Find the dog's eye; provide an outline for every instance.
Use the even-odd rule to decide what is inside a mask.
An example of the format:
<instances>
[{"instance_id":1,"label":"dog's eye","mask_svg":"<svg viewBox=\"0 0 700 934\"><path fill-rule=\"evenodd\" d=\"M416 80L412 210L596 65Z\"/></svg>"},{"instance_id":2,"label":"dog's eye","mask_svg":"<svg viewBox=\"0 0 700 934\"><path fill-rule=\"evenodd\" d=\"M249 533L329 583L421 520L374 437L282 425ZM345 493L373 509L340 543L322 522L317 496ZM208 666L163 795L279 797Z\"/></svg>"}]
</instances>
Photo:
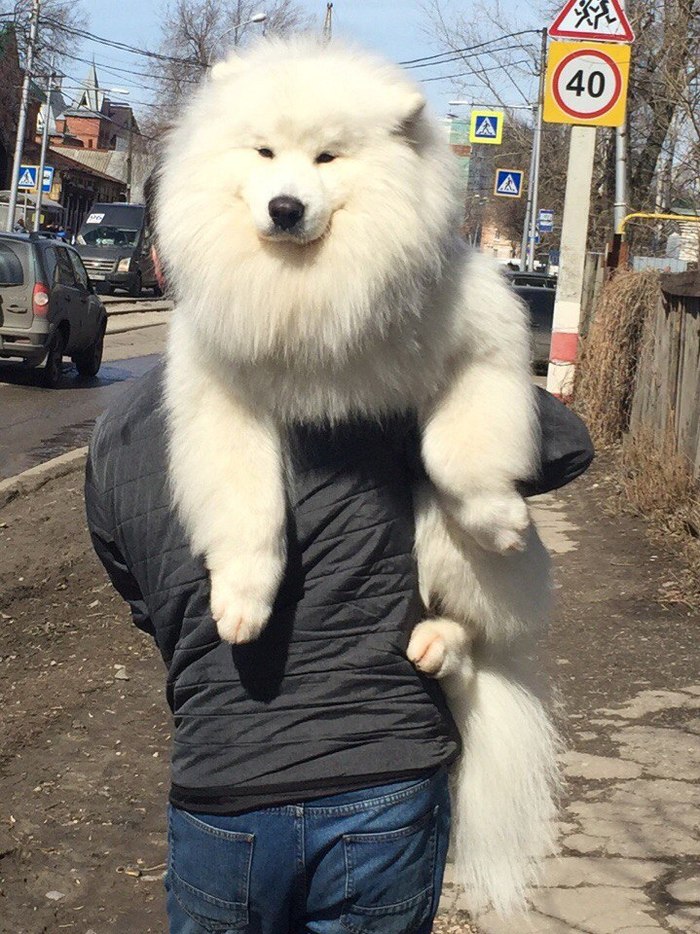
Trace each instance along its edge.
<instances>
[{"instance_id":1,"label":"dog's eye","mask_svg":"<svg viewBox=\"0 0 700 934\"><path fill-rule=\"evenodd\" d=\"M274 159L274 153L271 149L262 147L257 149L258 154L264 158L270 159Z\"/></svg>"},{"instance_id":2,"label":"dog's eye","mask_svg":"<svg viewBox=\"0 0 700 934\"><path fill-rule=\"evenodd\" d=\"M316 157L315 162L318 164L328 163L334 161L336 157L335 155L329 152L322 152Z\"/></svg>"}]
</instances>

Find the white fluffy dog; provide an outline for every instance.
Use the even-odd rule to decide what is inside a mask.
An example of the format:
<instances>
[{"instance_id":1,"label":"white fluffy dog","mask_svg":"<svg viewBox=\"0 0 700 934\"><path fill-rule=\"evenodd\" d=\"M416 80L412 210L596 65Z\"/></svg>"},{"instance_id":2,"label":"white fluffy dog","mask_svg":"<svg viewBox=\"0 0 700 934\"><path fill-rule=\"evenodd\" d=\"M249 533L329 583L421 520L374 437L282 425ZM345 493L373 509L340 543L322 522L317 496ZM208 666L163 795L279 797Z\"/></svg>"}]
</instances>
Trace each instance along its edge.
<instances>
[{"instance_id":1,"label":"white fluffy dog","mask_svg":"<svg viewBox=\"0 0 700 934\"><path fill-rule=\"evenodd\" d=\"M256 639L268 620L285 564L284 424L292 420L321 421L415 411L421 426L423 459L431 484L416 492L418 560L422 594L432 616L415 628L407 654L416 665L442 681L466 745L453 787L457 870L476 907L490 900L502 911L519 905L536 864L552 845L555 737L542 705L518 665L547 614L548 562L513 482L534 473L537 445L526 316L496 269L476 253L468 253L457 234L463 208L444 131L426 115L422 94L399 69L358 52L298 40L263 44L250 53L221 62L185 109L169 140L159 185L157 235L177 298L167 357L166 401L170 438L170 472L176 501L196 553L204 555L211 577L212 611L222 638L237 644Z\"/></svg>"}]
</instances>

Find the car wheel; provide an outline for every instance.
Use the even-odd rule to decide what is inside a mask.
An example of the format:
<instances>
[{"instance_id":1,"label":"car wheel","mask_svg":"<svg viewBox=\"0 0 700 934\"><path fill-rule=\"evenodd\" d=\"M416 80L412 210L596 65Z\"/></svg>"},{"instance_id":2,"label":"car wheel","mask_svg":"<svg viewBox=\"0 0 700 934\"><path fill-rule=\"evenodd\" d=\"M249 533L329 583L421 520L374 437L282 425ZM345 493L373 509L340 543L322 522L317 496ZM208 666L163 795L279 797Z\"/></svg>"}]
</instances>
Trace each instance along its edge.
<instances>
[{"instance_id":1,"label":"car wheel","mask_svg":"<svg viewBox=\"0 0 700 934\"><path fill-rule=\"evenodd\" d=\"M129 291L129 294L132 298L136 298L140 297L142 289L142 278L140 273L137 273L134 282Z\"/></svg>"},{"instance_id":2,"label":"car wheel","mask_svg":"<svg viewBox=\"0 0 700 934\"><path fill-rule=\"evenodd\" d=\"M74 355L72 359L81 377L92 377L96 376L100 368L102 362L106 325L101 327L98 335L95 341L85 350Z\"/></svg>"},{"instance_id":3,"label":"car wheel","mask_svg":"<svg viewBox=\"0 0 700 934\"><path fill-rule=\"evenodd\" d=\"M61 330L57 330L54 334L50 342L44 367L41 371L41 375L40 380L42 385L47 388L54 388L59 384L63 369L63 357L67 341L65 332Z\"/></svg>"}]
</instances>

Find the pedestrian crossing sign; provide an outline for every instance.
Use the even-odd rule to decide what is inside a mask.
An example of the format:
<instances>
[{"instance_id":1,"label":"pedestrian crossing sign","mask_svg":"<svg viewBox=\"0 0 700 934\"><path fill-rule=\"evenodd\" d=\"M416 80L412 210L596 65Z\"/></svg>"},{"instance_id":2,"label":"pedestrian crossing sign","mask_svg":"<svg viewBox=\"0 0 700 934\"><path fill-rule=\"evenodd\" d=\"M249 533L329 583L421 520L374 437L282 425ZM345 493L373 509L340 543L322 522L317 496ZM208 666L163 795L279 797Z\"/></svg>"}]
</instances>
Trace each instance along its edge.
<instances>
[{"instance_id":1,"label":"pedestrian crossing sign","mask_svg":"<svg viewBox=\"0 0 700 934\"><path fill-rule=\"evenodd\" d=\"M499 145L502 139L504 116L503 111L475 109L471 113L469 142L474 143L483 143L495 145Z\"/></svg>"},{"instance_id":2,"label":"pedestrian crossing sign","mask_svg":"<svg viewBox=\"0 0 700 934\"><path fill-rule=\"evenodd\" d=\"M37 180L39 172L39 166L33 165L21 165L19 170L18 189L24 191L34 191L37 187ZM50 192L53 185L54 171L54 167L50 166L45 166L43 176L42 192L46 193Z\"/></svg>"},{"instance_id":3,"label":"pedestrian crossing sign","mask_svg":"<svg viewBox=\"0 0 700 934\"><path fill-rule=\"evenodd\" d=\"M504 169L498 169L496 173L496 177L494 189L494 194L499 197L520 198L522 194L524 173L522 170Z\"/></svg>"},{"instance_id":4,"label":"pedestrian crossing sign","mask_svg":"<svg viewBox=\"0 0 700 934\"><path fill-rule=\"evenodd\" d=\"M18 188L24 190L31 190L36 188L37 184L38 166L21 165L20 170Z\"/></svg>"}]
</instances>

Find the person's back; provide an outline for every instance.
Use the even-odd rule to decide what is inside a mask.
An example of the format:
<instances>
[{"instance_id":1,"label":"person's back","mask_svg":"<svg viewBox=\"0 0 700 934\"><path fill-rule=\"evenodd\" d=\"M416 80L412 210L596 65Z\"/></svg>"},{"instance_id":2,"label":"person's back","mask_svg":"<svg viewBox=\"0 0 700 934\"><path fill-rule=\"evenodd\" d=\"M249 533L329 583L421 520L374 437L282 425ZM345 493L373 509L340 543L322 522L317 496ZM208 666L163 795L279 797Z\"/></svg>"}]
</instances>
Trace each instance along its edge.
<instances>
[{"instance_id":1,"label":"person's back","mask_svg":"<svg viewBox=\"0 0 700 934\"><path fill-rule=\"evenodd\" d=\"M90 446L86 492L89 523L95 546L115 585L130 603L136 624L155 637L168 670L167 695L174 717L170 822L169 911L172 934L210 931L212 922L273 934L299 930L325 934L345 928L389 934L428 933L438 902L449 834L448 768L459 752L459 741L438 684L417 672L404 656L410 632L424 612L417 591L411 487L420 465L415 430L409 419L311 429L299 427L288 436L288 566L270 624L257 642L236 648L220 640L209 610L209 577L202 560L194 557L172 504L167 477L161 367L156 368L135 384L99 422ZM557 486L583 471L591 456L584 428L565 408L543 393L539 399L545 426L545 467L540 481L523 493ZM244 927L255 916L257 927Z\"/></svg>"}]
</instances>

